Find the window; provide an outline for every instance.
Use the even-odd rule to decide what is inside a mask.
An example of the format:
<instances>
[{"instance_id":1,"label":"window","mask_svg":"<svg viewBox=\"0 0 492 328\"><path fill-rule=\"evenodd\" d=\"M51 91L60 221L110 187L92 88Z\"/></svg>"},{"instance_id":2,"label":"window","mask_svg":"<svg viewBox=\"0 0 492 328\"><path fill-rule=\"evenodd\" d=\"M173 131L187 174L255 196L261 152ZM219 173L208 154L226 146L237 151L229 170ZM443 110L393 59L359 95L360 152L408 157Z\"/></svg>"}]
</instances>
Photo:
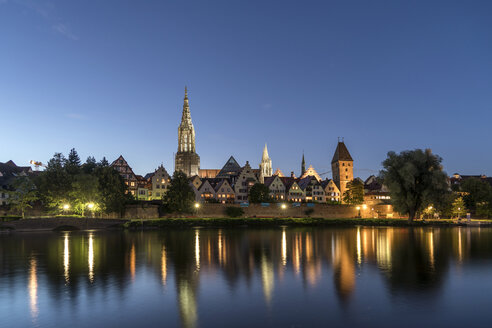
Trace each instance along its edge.
<instances>
[{"instance_id":1,"label":"window","mask_svg":"<svg viewBox=\"0 0 492 328\"><path fill-rule=\"evenodd\" d=\"M346 177L347 181L349 178L347 175Z\"/></svg>"},{"instance_id":2,"label":"window","mask_svg":"<svg viewBox=\"0 0 492 328\"><path fill-rule=\"evenodd\" d=\"M160 185L158 183L156 186L156 189L160 189Z\"/></svg>"}]
</instances>

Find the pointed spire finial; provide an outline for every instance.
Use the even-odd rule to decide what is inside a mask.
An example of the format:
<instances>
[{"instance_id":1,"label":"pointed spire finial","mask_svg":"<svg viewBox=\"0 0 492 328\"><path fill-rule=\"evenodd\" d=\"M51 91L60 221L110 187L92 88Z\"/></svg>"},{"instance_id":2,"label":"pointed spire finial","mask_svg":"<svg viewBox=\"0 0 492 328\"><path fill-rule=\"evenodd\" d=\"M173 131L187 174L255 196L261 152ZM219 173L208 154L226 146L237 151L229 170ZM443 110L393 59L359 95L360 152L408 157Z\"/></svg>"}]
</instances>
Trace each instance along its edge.
<instances>
[{"instance_id":1,"label":"pointed spire finial","mask_svg":"<svg viewBox=\"0 0 492 328\"><path fill-rule=\"evenodd\" d=\"M264 148L263 153L262 160L268 160L269 158L267 147L267 146L266 142Z\"/></svg>"},{"instance_id":2,"label":"pointed spire finial","mask_svg":"<svg viewBox=\"0 0 492 328\"><path fill-rule=\"evenodd\" d=\"M187 94L187 87L185 84L185 97L186 99L188 95Z\"/></svg>"}]
</instances>

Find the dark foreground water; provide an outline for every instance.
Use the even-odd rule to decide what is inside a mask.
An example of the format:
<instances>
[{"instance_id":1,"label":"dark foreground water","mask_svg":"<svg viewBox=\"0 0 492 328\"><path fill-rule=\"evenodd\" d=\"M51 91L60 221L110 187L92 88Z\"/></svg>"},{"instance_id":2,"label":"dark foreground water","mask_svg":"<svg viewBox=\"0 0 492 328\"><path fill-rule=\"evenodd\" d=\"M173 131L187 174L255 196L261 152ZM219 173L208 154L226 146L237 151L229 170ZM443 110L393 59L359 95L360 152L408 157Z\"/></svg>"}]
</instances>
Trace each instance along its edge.
<instances>
[{"instance_id":1,"label":"dark foreground water","mask_svg":"<svg viewBox=\"0 0 492 328\"><path fill-rule=\"evenodd\" d=\"M478 228L356 228L277 228L260 230L242 229L200 229L141 232L113 232L23 233L0 236L0 327L252 327L271 326L294 327L342 327L367 326L390 327L467 327L492 326L492 229Z\"/></svg>"}]
</instances>

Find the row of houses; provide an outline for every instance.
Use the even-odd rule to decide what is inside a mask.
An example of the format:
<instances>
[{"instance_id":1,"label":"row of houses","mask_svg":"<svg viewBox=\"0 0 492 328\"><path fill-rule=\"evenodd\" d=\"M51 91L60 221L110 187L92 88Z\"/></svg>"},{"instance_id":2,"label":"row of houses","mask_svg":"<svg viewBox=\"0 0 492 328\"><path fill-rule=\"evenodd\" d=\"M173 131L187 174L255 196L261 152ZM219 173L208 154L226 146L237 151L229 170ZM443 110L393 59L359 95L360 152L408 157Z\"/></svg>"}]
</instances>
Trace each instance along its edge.
<instances>
[{"instance_id":1,"label":"row of houses","mask_svg":"<svg viewBox=\"0 0 492 328\"><path fill-rule=\"evenodd\" d=\"M307 202L341 202L341 193L335 182L331 179L322 180L311 165L300 178L296 178L293 172L288 178L278 169L272 176L262 177L261 169L253 169L248 161L241 167L232 155L220 170L207 170L189 178L197 202L243 203L248 201L250 188L263 178L263 182L269 189L272 199L278 201ZM111 164L123 177L130 193L138 200L151 200L162 199L169 187L171 177L161 164L154 172L143 176L135 174L125 159L121 156Z\"/></svg>"}]
</instances>

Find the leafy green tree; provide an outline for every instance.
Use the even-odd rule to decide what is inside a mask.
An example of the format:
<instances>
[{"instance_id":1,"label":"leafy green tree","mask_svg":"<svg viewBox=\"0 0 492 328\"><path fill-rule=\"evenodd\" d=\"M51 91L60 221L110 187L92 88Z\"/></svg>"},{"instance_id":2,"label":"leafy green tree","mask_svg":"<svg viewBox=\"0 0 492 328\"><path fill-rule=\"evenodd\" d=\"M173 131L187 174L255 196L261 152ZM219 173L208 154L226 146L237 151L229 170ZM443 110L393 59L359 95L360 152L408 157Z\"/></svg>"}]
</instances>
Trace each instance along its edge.
<instances>
[{"instance_id":1,"label":"leafy green tree","mask_svg":"<svg viewBox=\"0 0 492 328\"><path fill-rule=\"evenodd\" d=\"M93 156L89 156L84 164L82 164L82 172L86 174L92 174L96 168L97 166L97 164L95 159Z\"/></svg>"},{"instance_id":2,"label":"leafy green tree","mask_svg":"<svg viewBox=\"0 0 492 328\"><path fill-rule=\"evenodd\" d=\"M167 212L176 213L191 213L192 211L193 204L195 200L195 194L190 184L188 177L184 173L180 171L176 171L173 175L170 183L169 188L163 198L164 205Z\"/></svg>"},{"instance_id":3,"label":"leafy green tree","mask_svg":"<svg viewBox=\"0 0 492 328\"><path fill-rule=\"evenodd\" d=\"M17 210L21 212L22 218L25 218L25 212L27 208L32 208L32 203L39 199L38 198L35 184L27 177L22 176L15 179L12 184L12 191L8 191L10 205L12 209Z\"/></svg>"},{"instance_id":4,"label":"leafy green tree","mask_svg":"<svg viewBox=\"0 0 492 328\"><path fill-rule=\"evenodd\" d=\"M344 193L343 197L343 201L347 204L354 205L359 205L363 203L364 199L364 184L359 179L355 179L347 183L347 189Z\"/></svg>"},{"instance_id":5,"label":"leafy green tree","mask_svg":"<svg viewBox=\"0 0 492 328\"><path fill-rule=\"evenodd\" d=\"M100 206L102 211L106 213L117 213L121 215L124 213L126 203L130 201L132 197L128 193L128 189L123 179L115 169L107 165L100 165L100 162L94 173L98 177L98 182L100 198Z\"/></svg>"},{"instance_id":6,"label":"leafy green tree","mask_svg":"<svg viewBox=\"0 0 492 328\"><path fill-rule=\"evenodd\" d=\"M75 212L80 214L84 216L86 210L88 209L92 212L98 209L100 207L98 205L100 200L99 183L97 177L89 174L79 174L74 177L72 184L72 189L70 193L71 203Z\"/></svg>"},{"instance_id":7,"label":"leafy green tree","mask_svg":"<svg viewBox=\"0 0 492 328\"><path fill-rule=\"evenodd\" d=\"M269 188L265 185L261 183L255 183L251 188L249 192L249 202L254 203L271 202L272 200L269 193L270 192Z\"/></svg>"},{"instance_id":8,"label":"leafy green tree","mask_svg":"<svg viewBox=\"0 0 492 328\"><path fill-rule=\"evenodd\" d=\"M386 160L382 163L384 168L381 172L381 176L390 192L393 206L397 212L408 214L409 221L413 221L417 214L431 204L437 205L443 202L449 192L446 173L442 169L441 164L442 160L439 156L435 155L429 150L416 149L412 150L404 151L399 154L390 151Z\"/></svg>"},{"instance_id":9,"label":"leafy green tree","mask_svg":"<svg viewBox=\"0 0 492 328\"><path fill-rule=\"evenodd\" d=\"M453 216L455 216L459 218L461 218L467 210L465 206L465 203L462 197L457 197L452 204L452 212Z\"/></svg>"},{"instance_id":10,"label":"leafy green tree","mask_svg":"<svg viewBox=\"0 0 492 328\"><path fill-rule=\"evenodd\" d=\"M464 194L463 199L467 208L476 213L479 212L481 216L489 216L490 204L492 204L492 187L489 183L478 178L468 178L462 182L460 187L460 191Z\"/></svg>"},{"instance_id":11,"label":"leafy green tree","mask_svg":"<svg viewBox=\"0 0 492 328\"><path fill-rule=\"evenodd\" d=\"M63 204L68 202L69 198L69 193L71 190L71 178L65 169L66 160L62 153L55 153L52 159L49 160L46 170L41 173L35 181L39 196L44 205L51 211L58 210Z\"/></svg>"}]
</instances>

